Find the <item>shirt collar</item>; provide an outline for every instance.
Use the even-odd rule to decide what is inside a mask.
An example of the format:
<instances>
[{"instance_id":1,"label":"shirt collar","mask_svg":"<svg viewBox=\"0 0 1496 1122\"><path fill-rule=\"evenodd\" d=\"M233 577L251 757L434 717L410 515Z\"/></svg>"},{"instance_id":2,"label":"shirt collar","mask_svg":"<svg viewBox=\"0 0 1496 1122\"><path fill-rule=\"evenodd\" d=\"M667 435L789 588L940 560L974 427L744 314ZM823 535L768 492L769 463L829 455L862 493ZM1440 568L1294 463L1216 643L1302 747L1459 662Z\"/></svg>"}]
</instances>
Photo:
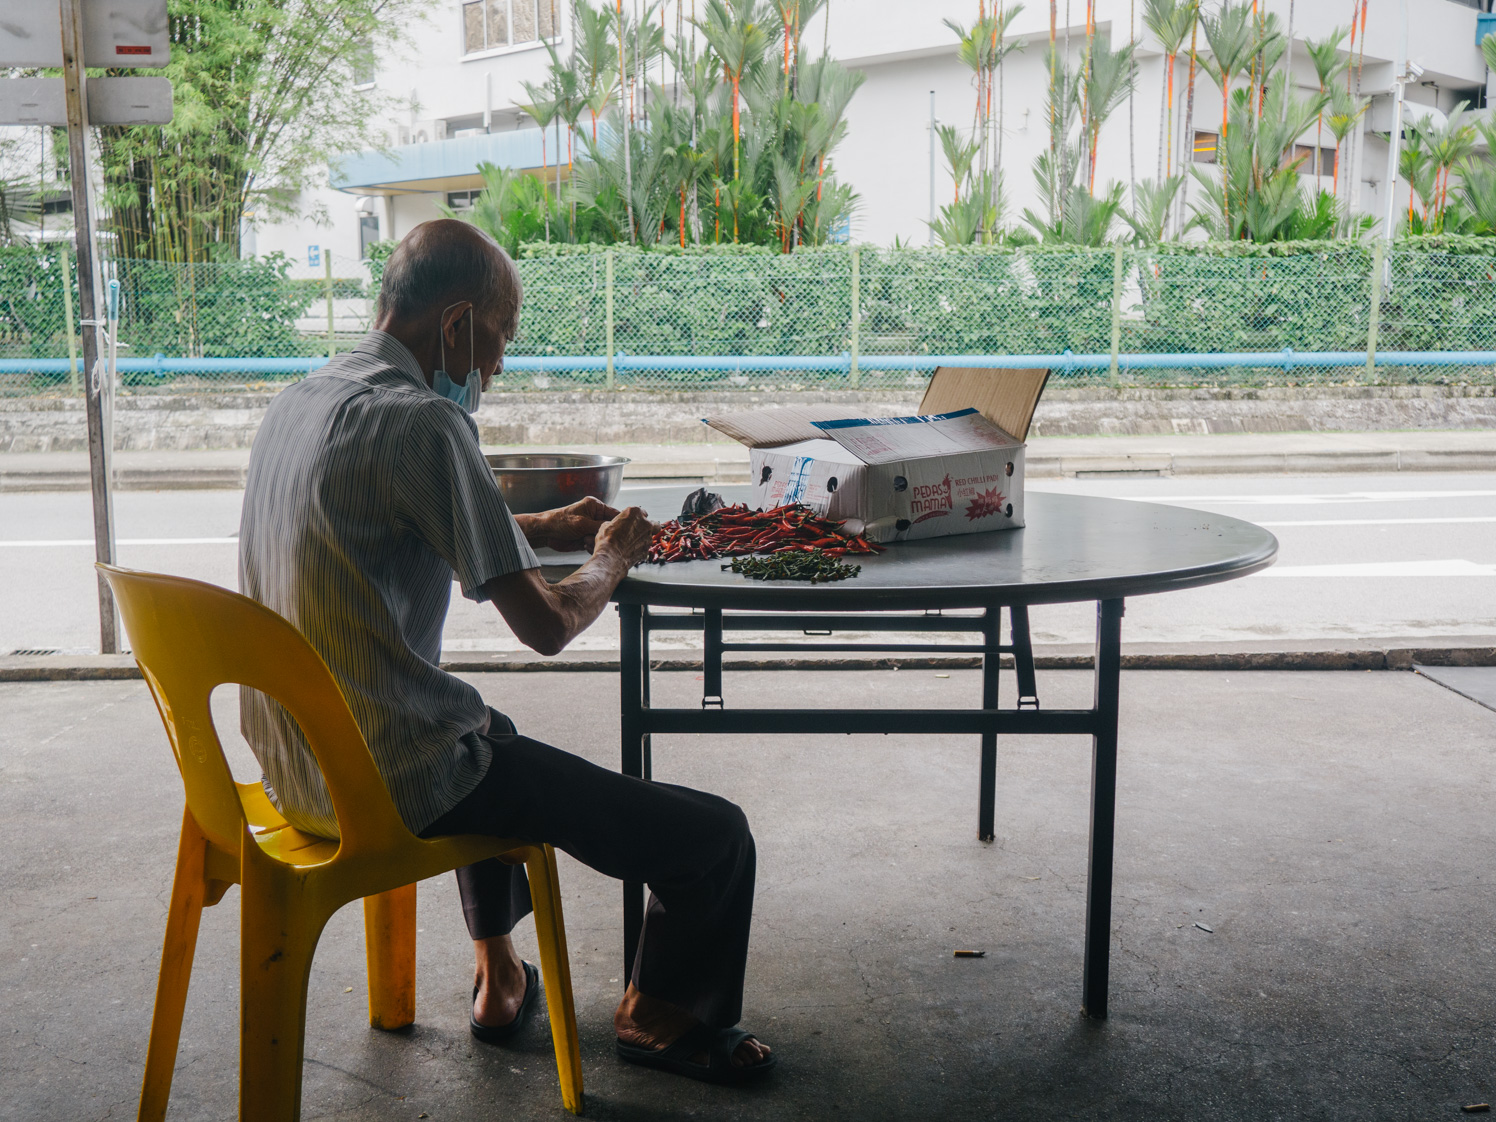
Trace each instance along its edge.
<instances>
[{"instance_id":1,"label":"shirt collar","mask_svg":"<svg viewBox=\"0 0 1496 1122\"><path fill-rule=\"evenodd\" d=\"M432 392L420 364L406 346L392 334L378 330L370 330L353 349L378 359L397 371L422 389Z\"/></svg>"}]
</instances>

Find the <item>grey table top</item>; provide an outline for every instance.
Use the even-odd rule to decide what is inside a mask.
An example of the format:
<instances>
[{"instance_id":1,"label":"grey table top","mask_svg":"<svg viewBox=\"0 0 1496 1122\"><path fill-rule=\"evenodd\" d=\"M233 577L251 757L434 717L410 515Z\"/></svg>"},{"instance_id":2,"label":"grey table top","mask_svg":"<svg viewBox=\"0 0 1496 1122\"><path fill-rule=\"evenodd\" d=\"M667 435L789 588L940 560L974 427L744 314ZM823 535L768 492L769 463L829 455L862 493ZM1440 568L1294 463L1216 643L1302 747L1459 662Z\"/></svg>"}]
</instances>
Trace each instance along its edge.
<instances>
[{"instance_id":1,"label":"grey table top","mask_svg":"<svg viewBox=\"0 0 1496 1122\"><path fill-rule=\"evenodd\" d=\"M640 565L614 592L616 602L663 606L778 611L831 611L906 610L1099 600L1195 587L1237 578L1267 568L1277 556L1277 541L1269 531L1238 519L1180 507L1108 498L1030 491L1026 495L1026 528L890 544L883 554L860 558L861 575L831 584L756 581L724 570L719 560ZM658 520L679 510L680 497L672 488L669 494L642 493L619 498L641 504Z\"/></svg>"}]
</instances>

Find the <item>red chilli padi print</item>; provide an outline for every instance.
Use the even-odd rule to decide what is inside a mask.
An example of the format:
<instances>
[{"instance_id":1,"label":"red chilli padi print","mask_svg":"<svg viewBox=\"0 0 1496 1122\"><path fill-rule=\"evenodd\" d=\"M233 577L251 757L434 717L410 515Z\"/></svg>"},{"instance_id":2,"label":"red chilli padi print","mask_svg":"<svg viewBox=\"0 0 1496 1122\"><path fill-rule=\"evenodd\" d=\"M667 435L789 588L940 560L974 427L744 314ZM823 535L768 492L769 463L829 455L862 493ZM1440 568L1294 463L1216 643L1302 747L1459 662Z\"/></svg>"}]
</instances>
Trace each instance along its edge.
<instances>
[{"instance_id":1,"label":"red chilli padi print","mask_svg":"<svg viewBox=\"0 0 1496 1122\"><path fill-rule=\"evenodd\" d=\"M972 498L966 506L965 513L968 520L976 520L994 515L1000 515L1003 511L1003 505L1007 497L997 489L993 488L978 493L976 497Z\"/></svg>"}]
</instances>

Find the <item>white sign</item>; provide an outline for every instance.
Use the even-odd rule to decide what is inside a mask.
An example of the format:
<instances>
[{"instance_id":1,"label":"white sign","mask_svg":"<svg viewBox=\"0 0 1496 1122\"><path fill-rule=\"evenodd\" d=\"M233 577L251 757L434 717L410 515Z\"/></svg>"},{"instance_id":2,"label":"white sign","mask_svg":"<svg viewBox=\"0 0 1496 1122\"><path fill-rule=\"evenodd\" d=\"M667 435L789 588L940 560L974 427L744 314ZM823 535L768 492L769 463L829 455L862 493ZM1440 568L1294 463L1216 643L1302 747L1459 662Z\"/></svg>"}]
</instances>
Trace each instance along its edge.
<instances>
[{"instance_id":1,"label":"white sign","mask_svg":"<svg viewBox=\"0 0 1496 1122\"><path fill-rule=\"evenodd\" d=\"M121 126L168 123L172 118L172 86L169 78L123 76L119 77L91 77L87 79L88 124L95 126L110 125ZM0 125L20 125L65 127L67 123L64 80L60 78L17 78L0 81Z\"/></svg>"},{"instance_id":2,"label":"white sign","mask_svg":"<svg viewBox=\"0 0 1496 1122\"><path fill-rule=\"evenodd\" d=\"M83 0L84 64L89 67L110 68L163 68L171 60L167 0ZM0 5L0 67L61 67L62 61L60 5L54 0L8 0Z\"/></svg>"}]
</instances>

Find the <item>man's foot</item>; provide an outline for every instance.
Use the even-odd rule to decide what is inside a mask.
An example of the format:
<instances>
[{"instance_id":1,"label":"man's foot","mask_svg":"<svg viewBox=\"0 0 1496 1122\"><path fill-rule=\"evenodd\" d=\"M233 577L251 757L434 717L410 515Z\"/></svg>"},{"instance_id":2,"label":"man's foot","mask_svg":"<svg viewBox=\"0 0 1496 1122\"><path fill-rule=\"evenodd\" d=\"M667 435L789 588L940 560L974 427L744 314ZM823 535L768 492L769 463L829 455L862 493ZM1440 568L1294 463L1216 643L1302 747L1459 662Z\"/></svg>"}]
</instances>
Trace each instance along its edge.
<instances>
[{"instance_id":1,"label":"man's foot","mask_svg":"<svg viewBox=\"0 0 1496 1122\"><path fill-rule=\"evenodd\" d=\"M630 1046L658 1051L668 1047L687 1033L700 1026L700 1022L684 1010L640 993L631 983L615 1015L615 1032L619 1041ZM747 1069L766 1062L771 1054L770 1047L751 1035L739 1043L730 1056L733 1068ZM689 1062L705 1067L711 1059L705 1050L690 1056Z\"/></svg>"},{"instance_id":2,"label":"man's foot","mask_svg":"<svg viewBox=\"0 0 1496 1122\"><path fill-rule=\"evenodd\" d=\"M476 962L474 981L477 992L472 1013L473 1021L483 1027L502 1027L513 1023L520 1010L526 993L527 981L522 961L516 953L508 936L475 941Z\"/></svg>"}]
</instances>

